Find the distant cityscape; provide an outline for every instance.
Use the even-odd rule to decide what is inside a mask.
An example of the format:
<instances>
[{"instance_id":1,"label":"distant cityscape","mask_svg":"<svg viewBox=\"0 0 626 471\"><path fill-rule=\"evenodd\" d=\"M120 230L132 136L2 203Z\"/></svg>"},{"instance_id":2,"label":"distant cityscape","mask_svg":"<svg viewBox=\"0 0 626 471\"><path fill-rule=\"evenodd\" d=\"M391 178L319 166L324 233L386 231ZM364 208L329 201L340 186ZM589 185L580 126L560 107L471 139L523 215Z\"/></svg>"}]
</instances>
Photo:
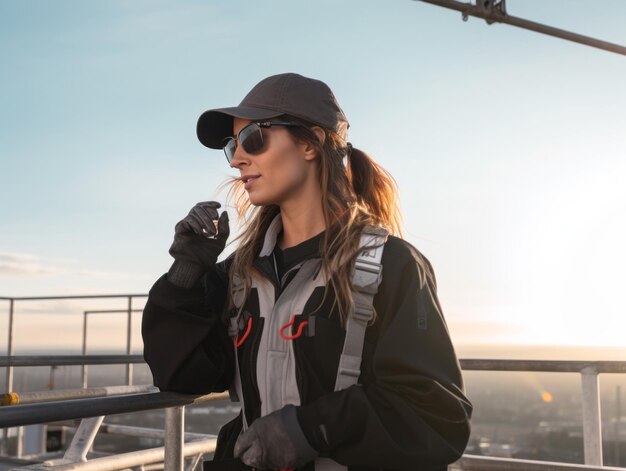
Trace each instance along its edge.
<instances>
[{"instance_id":1,"label":"distant cityscape","mask_svg":"<svg viewBox=\"0 0 626 471\"><path fill-rule=\"evenodd\" d=\"M464 373L467 393L474 406L471 437L466 453L479 455L577 463L584 463L582 429L582 401L579 375L570 373L469 372ZM626 374L601 375L600 385L604 462L605 466L626 466L626 418L623 413L626 406L621 397L626 390ZM62 366L58 367L15 368L14 390L19 392L38 391L49 389L68 389L80 387L81 367ZM225 401L187 407L185 431L216 435L222 425L239 413L239 404ZM161 445L158 440L132 437L99 436L93 449L108 453L117 453ZM89 366L89 387L125 384L125 366L111 366ZM124 414L107 417L104 422L158 428L163 428L164 411L147 411L142 413ZM133 371L133 384L152 384L151 375L146 365L135 365ZM5 391L5 370L0 367L0 390ZM71 439L69 434L63 437L64 441Z\"/></svg>"},{"instance_id":2,"label":"distant cityscape","mask_svg":"<svg viewBox=\"0 0 626 471\"><path fill-rule=\"evenodd\" d=\"M465 376L468 395L474 406L471 440L465 453L481 455L577 463L584 463L582 416L582 397L579 374L570 373L555 373L467 372ZM626 422L621 405L621 396L626 389L626 375L601 375L600 388L604 466L626 466Z\"/></svg>"}]
</instances>

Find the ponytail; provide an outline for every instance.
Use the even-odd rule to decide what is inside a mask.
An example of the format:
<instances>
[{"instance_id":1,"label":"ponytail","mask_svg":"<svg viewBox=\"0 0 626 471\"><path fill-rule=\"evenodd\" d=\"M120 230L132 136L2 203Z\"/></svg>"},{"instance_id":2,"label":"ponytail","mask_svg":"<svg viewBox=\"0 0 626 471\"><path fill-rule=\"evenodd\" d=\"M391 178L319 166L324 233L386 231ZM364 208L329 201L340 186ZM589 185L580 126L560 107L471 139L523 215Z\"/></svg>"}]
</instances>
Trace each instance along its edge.
<instances>
[{"instance_id":1,"label":"ponytail","mask_svg":"<svg viewBox=\"0 0 626 471\"><path fill-rule=\"evenodd\" d=\"M374 225L380 225L386 227L393 235L401 235L401 217L399 208L397 184L391 174L378 164L366 153L354 147L348 142L348 156L347 175L357 203L365 207L373 220Z\"/></svg>"}]
</instances>

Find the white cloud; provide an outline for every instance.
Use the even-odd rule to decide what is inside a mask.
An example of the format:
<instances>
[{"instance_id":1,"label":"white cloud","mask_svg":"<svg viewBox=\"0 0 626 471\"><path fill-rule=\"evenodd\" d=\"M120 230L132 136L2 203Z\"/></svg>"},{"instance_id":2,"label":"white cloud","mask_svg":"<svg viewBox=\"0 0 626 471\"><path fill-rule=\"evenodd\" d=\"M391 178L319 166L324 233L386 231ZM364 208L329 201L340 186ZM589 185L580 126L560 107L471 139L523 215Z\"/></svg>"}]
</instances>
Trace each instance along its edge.
<instances>
[{"instance_id":1,"label":"white cloud","mask_svg":"<svg viewBox=\"0 0 626 471\"><path fill-rule=\"evenodd\" d=\"M7 263L16 262L29 262L37 259L36 255L22 253L4 252L0 252L0 262L9 262Z\"/></svg>"},{"instance_id":2,"label":"white cloud","mask_svg":"<svg viewBox=\"0 0 626 471\"><path fill-rule=\"evenodd\" d=\"M62 274L67 271L62 268L41 260L37 255L22 253L0 252L0 276L27 276L54 275Z\"/></svg>"},{"instance_id":3,"label":"white cloud","mask_svg":"<svg viewBox=\"0 0 626 471\"><path fill-rule=\"evenodd\" d=\"M154 278L154 275L140 274L131 273L109 272L93 270L79 270L72 273L74 273L81 276L95 278L120 279L152 278Z\"/></svg>"},{"instance_id":4,"label":"white cloud","mask_svg":"<svg viewBox=\"0 0 626 471\"><path fill-rule=\"evenodd\" d=\"M0 252L0 277L8 278L11 277L26 277L56 275L73 276L96 279L113 279L124 280L142 278L153 278L155 275L138 274L134 273L110 272L98 270L74 268L67 268L66 265L79 263L75 260L57 258L41 257L35 254L6 252Z\"/></svg>"}]
</instances>

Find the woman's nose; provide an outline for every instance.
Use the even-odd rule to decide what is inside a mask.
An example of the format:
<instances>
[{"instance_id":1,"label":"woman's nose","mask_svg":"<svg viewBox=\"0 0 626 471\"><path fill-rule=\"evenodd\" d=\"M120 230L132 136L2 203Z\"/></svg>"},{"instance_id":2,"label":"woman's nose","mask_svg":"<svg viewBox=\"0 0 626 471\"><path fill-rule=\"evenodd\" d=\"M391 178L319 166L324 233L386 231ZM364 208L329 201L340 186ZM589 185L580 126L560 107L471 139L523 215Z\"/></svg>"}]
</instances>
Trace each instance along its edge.
<instances>
[{"instance_id":1,"label":"woman's nose","mask_svg":"<svg viewBox=\"0 0 626 471\"><path fill-rule=\"evenodd\" d=\"M249 163L249 157L247 153L241 149L241 146L237 145L234 153L230 163L231 168L241 168Z\"/></svg>"}]
</instances>

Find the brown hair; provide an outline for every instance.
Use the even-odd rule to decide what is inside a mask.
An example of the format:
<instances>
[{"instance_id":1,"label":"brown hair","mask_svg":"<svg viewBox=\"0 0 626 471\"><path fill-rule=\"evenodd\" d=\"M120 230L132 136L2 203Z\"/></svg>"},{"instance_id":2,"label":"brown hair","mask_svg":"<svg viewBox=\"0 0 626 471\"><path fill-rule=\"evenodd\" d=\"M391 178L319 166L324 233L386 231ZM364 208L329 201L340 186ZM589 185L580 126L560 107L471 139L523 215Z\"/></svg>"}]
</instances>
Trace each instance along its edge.
<instances>
[{"instance_id":1,"label":"brown hair","mask_svg":"<svg viewBox=\"0 0 626 471\"><path fill-rule=\"evenodd\" d=\"M326 228L321 245L322 268L335 294L334 303L338 305L342 325L352 308L351 274L354 260L357 254L361 231L367 225L382 226L394 235L401 236L401 217L398 202L397 186L392 176L364 152L345 142L346 129L339 133L325 129L325 139L322 144L311 128L315 125L286 115L286 120L302 125L286 128L296 142L307 142L316 148L319 161L318 177L322 191L322 207ZM261 249L266 231L274 218L281 210L275 205L252 207L241 181L237 179L232 181L229 196L243 221L246 229L236 238L239 242L230 271L230 282L235 278L243 280L245 297L249 293L251 282L250 273L254 277L253 262ZM342 163L345 156L347 164Z\"/></svg>"}]
</instances>

